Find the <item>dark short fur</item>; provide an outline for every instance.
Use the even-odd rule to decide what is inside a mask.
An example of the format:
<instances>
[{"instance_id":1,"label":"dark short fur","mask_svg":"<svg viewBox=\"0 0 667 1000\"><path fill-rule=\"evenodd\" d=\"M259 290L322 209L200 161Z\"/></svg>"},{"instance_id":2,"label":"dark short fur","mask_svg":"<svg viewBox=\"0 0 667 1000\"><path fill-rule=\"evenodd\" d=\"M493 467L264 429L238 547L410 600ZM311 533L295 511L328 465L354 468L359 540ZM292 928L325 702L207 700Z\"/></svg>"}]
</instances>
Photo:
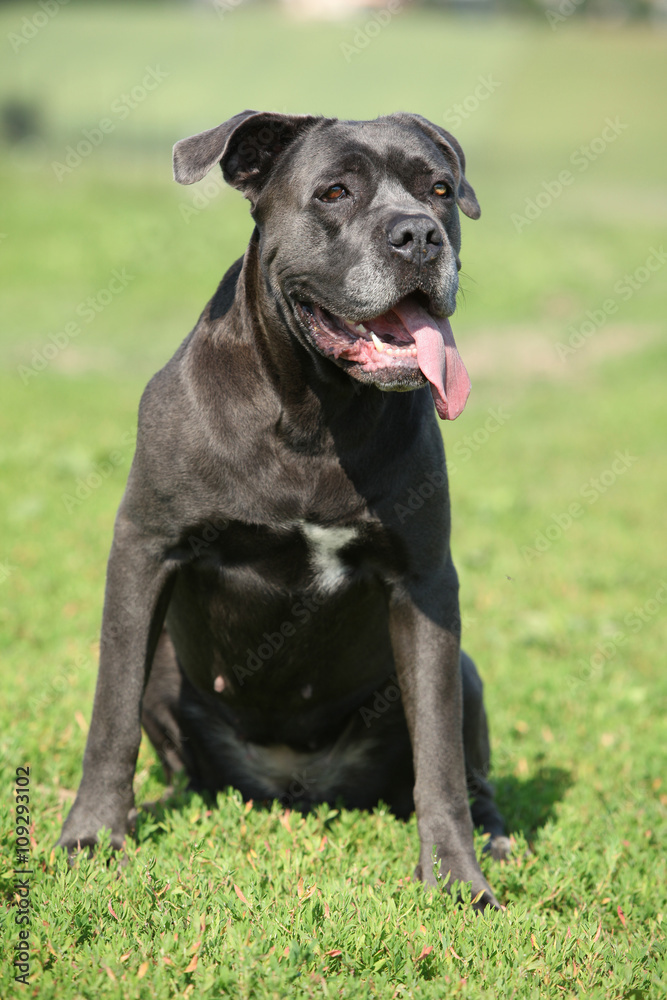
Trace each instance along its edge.
<instances>
[{"instance_id":1,"label":"dark short fur","mask_svg":"<svg viewBox=\"0 0 667 1000\"><path fill-rule=\"evenodd\" d=\"M233 784L248 798L300 805L326 801L367 808L383 799L402 817L416 807L421 846L417 873L433 884L432 848L455 879L470 881L481 905L498 905L478 866L473 847L473 821L491 834L492 853L502 857L508 844L487 780L489 748L481 682L471 659L461 651L457 576L450 554L450 511L441 432L422 372L359 372L352 363L324 357L311 341L296 303L312 301L357 323L383 312L408 293L418 294L435 317L453 313L458 283L460 232L457 206L471 218L480 215L460 147L452 136L416 115L398 114L366 122L244 112L219 127L179 142L174 151L176 180L191 184L220 162L225 179L251 199L255 228L245 255L230 268L190 335L146 389L141 402L136 453L117 519L108 568L98 681L80 788L58 842L71 850L95 843L99 829L109 827L114 845L122 845L133 803L132 783L143 723L168 772L185 769L193 788L213 792ZM389 235L406 219L429 219L435 235L421 257ZM355 193L334 209L320 200L321 190L342 183ZM405 515L409 492L427 482L435 485L419 511ZM432 199L433 178L446 178L452 196Z\"/></svg>"}]
</instances>

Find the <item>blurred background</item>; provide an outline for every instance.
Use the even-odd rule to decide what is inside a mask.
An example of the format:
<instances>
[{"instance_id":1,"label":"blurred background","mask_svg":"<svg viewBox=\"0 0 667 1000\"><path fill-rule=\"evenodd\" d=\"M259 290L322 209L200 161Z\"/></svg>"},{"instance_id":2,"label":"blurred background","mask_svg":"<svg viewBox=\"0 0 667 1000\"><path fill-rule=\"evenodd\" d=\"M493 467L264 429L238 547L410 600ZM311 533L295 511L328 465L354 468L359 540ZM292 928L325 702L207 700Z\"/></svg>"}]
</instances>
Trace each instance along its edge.
<instances>
[{"instance_id":1,"label":"blurred background","mask_svg":"<svg viewBox=\"0 0 667 1000\"><path fill-rule=\"evenodd\" d=\"M246 108L368 119L397 110L415 111L454 133L463 146L482 209L481 221L463 220L461 295L452 326L474 387L466 412L443 429L452 479L455 559L461 575L465 641L488 683L499 786L509 818L531 830L577 772L620 774L655 798L660 769L657 731L665 637L665 373L667 162L664 103L667 90L667 4L662 0L526 0L366 4L327 0L118 3L37 1L0 4L0 364L0 491L3 531L0 541L0 687L6 709L22 726L4 730L4 751L23 746L49 787L76 788L94 682L105 567L115 513L132 457L138 400L149 376L164 364L193 325L225 269L243 252L252 228L247 205L216 173L188 189L173 183L171 145ZM150 750L142 748L138 796L159 780ZM577 815L585 823L590 781L583 780ZM522 800L515 784L533 778Z\"/></svg>"}]
</instances>

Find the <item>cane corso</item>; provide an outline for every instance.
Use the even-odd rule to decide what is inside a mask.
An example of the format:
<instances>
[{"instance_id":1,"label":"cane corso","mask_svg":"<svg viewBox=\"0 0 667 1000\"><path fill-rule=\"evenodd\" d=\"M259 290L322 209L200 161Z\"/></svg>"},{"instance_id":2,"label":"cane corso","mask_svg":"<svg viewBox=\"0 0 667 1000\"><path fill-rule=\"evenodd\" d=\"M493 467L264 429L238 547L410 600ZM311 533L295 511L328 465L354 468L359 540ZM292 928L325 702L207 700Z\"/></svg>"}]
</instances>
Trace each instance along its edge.
<instances>
[{"instance_id":1,"label":"cane corso","mask_svg":"<svg viewBox=\"0 0 667 1000\"><path fill-rule=\"evenodd\" d=\"M191 185L220 163L224 179L250 201L254 227L246 253L230 267L191 333L147 387L141 400L136 452L116 522L107 575L98 679L80 789L58 842L71 852L94 843L104 827L118 848L126 836L142 722L168 773L185 770L191 789L212 793L231 785L256 802L275 798L300 809L321 801L368 809L382 799L400 817L416 809L420 841L417 877L438 885L437 871L470 884L478 906L499 906L474 856L473 823L486 830L491 854L504 857L509 844L488 781L489 745L481 682L473 662L460 648L458 582L450 551L450 504L440 423L462 413L470 386L448 319L456 308L460 242L459 209L472 220L481 214L457 140L417 114L398 113L368 121L244 111L217 127L175 143L175 180Z\"/></svg>"}]
</instances>

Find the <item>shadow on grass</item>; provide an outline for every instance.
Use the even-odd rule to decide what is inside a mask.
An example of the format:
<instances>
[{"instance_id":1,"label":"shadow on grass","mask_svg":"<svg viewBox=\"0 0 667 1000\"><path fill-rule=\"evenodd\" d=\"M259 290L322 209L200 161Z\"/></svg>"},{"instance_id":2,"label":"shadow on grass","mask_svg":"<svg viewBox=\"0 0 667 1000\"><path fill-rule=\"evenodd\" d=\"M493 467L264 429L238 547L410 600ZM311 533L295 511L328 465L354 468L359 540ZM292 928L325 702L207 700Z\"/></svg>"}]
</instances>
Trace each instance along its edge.
<instances>
[{"instance_id":1,"label":"shadow on grass","mask_svg":"<svg viewBox=\"0 0 667 1000\"><path fill-rule=\"evenodd\" d=\"M508 833L522 833L527 841L555 815L555 805L562 799L574 780L570 771L557 767L540 767L533 777L524 779L511 774L507 775L494 775L492 780L496 793L496 801L505 820Z\"/></svg>"},{"instance_id":2,"label":"shadow on grass","mask_svg":"<svg viewBox=\"0 0 667 1000\"><path fill-rule=\"evenodd\" d=\"M203 802L206 808L214 811L219 807L218 797L226 795L232 788L214 794L206 790L194 789L187 784L187 780L183 774L177 780L174 787L166 787L159 799L151 801L142 801L137 804L135 815L130 825L130 835L139 842L158 841L167 832L163 822L170 813L186 811L194 801ZM308 803L298 800L294 800L282 805L283 809L305 814L324 808L332 813L325 821L324 825L327 829L340 815L345 807L341 800L335 804L321 803ZM253 811L270 811L278 799L265 799L253 801ZM164 773L159 763L153 763L150 768L150 778L164 783Z\"/></svg>"},{"instance_id":3,"label":"shadow on grass","mask_svg":"<svg viewBox=\"0 0 667 1000\"><path fill-rule=\"evenodd\" d=\"M574 780L570 771L556 767L541 767L531 778L520 778L512 774L493 776L497 804L505 820L507 833L522 833L527 841L555 815L555 807L572 785ZM169 812L186 809L195 797L203 799L211 809L216 809L216 797L209 794L194 792L183 785L167 794L165 798L153 803L143 803L139 808L135 836L142 841L158 840L166 832L161 822ZM159 779L163 777L161 766L156 763L151 768L151 777ZM253 809L271 809L272 801L254 802ZM295 802L288 807L298 812L308 812L309 808ZM332 808L343 809L342 802ZM333 822L334 816L327 823Z\"/></svg>"}]
</instances>

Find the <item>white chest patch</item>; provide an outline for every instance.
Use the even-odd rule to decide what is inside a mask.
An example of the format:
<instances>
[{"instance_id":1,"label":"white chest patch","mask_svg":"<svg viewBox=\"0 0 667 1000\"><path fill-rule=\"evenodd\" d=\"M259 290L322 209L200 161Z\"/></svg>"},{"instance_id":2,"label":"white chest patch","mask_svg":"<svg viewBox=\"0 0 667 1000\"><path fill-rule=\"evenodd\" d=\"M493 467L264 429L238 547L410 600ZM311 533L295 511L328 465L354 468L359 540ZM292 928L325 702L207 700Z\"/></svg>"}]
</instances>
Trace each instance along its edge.
<instances>
[{"instance_id":1,"label":"white chest patch","mask_svg":"<svg viewBox=\"0 0 667 1000\"><path fill-rule=\"evenodd\" d=\"M310 552L311 565L317 576L317 583L324 589L333 589L338 585L347 572L347 568L340 557L340 551L357 536L357 529L350 527L329 527L301 521L300 527L307 540Z\"/></svg>"}]
</instances>

